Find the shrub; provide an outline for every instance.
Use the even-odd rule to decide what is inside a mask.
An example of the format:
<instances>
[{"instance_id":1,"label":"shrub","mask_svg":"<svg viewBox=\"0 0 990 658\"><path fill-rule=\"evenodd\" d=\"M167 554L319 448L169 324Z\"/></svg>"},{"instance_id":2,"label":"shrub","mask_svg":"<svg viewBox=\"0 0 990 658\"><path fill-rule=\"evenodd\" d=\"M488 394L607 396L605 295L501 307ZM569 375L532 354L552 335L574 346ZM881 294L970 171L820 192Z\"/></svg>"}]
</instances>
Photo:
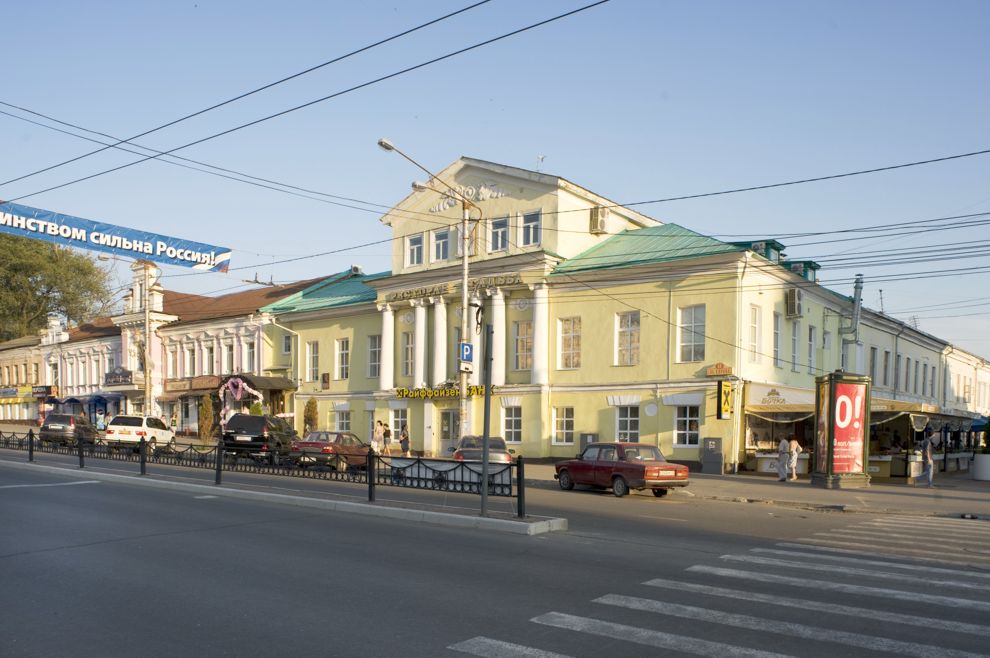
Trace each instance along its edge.
<instances>
[{"instance_id":1,"label":"shrub","mask_svg":"<svg viewBox=\"0 0 990 658\"><path fill-rule=\"evenodd\" d=\"M255 401L250 407L249 411L250 415L260 416L264 415L263 404L259 401Z\"/></svg>"},{"instance_id":2,"label":"shrub","mask_svg":"<svg viewBox=\"0 0 990 658\"><path fill-rule=\"evenodd\" d=\"M304 430L308 431L318 429L318 413L317 402L314 398L310 398L306 403L303 414Z\"/></svg>"},{"instance_id":3,"label":"shrub","mask_svg":"<svg viewBox=\"0 0 990 658\"><path fill-rule=\"evenodd\" d=\"M205 444L211 439L215 425L213 401L211 395L205 395L201 397L198 409L198 436L201 442Z\"/></svg>"}]
</instances>

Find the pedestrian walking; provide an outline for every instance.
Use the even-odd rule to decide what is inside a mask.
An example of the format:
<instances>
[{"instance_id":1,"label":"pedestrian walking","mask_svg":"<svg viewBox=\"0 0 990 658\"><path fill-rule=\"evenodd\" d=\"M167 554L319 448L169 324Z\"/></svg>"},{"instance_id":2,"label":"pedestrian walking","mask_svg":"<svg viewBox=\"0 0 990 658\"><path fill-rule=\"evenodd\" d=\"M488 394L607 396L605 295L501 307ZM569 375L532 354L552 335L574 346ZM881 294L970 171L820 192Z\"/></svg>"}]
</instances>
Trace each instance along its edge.
<instances>
[{"instance_id":1,"label":"pedestrian walking","mask_svg":"<svg viewBox=\"0 0 990 658\"><path fill-rule=\"evenodd\" d=\"M931 435L926 434L920 446L922 462L924 470L921 476L915 480L915 486L917 486L919 480L926 480L929 488L933 488L933 475L934 471L933 464L933 455L934 447Z\"/></svg>"},{"instance_id":2,"label":"pedestrian walking","mask_svg":"<svg viewBox=\"0 0 990 658\"><path fill-rule=\"evenodd\" d=\"M788 461L789 479L793 481L797 480L796 472L799 454L804 451L796 436L792 436L789 442L789 454Z\"/></svg>"},{"instance_id":3,"label":"pedestrian walking","mask_svg":"<svg viewBox=\"0 0 990 658\"><path fill-rule=\"evenodd\" d=\"M778 477L778 481L786 481L788 472L788 467L790 455L790 446L788 438L781 438L778 445L778 462L777 467Z\"/></svg>"},{"instance_id":4,"label":"pedestrian walking","mask_svg":"<svg viewBox=\"0 0 990 658\"><path fill-rule=\"evenodd\" d=\"M382 421L378 420L373 433L372 442L372 449L376 454L380 451L384 436L384 429Z\"/></svg>"},{"instance_id":5,"label":"pedestrian walking","mask_svg":"<svg viewBox=\"0 0 990 658\"><path fill-rule=\"evenodd\" d=\"M390 428L386 425L383 430L383 451L386 456L391 456L390 447L392 440L392 434Z\"/></svg>"},{"instance_id":6,"label":"pedestrian walking","mask_svg":"<svg viewBox=\"0 0 990 658\"><path fill-rule=\"evenodd\" d=\"M400 448L402 452L402 456L407 457L411 456L409 444L409 435L407 425L403 423L400 433Z\"/></svg>"}]
</instances>

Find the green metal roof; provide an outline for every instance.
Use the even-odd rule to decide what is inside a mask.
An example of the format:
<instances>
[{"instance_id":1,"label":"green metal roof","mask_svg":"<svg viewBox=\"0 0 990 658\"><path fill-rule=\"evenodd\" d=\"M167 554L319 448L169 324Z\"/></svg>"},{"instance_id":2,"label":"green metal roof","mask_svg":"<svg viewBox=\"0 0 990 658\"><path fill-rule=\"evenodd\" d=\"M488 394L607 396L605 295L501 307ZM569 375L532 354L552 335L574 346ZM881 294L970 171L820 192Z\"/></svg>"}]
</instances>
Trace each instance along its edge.
<instances>
[{"instance_id":1,"label":"green metal roof","mask_svg":"<svg viewBox=\"0 0 990 658\"><path fill-rule=\"evenodd\" d=\"M314 311L360 303L374 301L377 296L376 290L364 284L366 282L391 276L391 272L384 272L373 274L354 274L348 270L311 286L293 295L261 308L260 311L275 314L282 314L294 312Z\"/></svg>"},{"instance_id":2,"label":"green metal roof","mask_svg":"<svg viewBox=\"0 0 990 658\"><path fill-rule=\"evenodd\" d=\"M668 224L627 231L617 234L580 254L557 265L552 274L562 274L666 262L727 253L745 252L745 247L727 243L700 234L675 224Z\"/></svg>"}]
</instances>

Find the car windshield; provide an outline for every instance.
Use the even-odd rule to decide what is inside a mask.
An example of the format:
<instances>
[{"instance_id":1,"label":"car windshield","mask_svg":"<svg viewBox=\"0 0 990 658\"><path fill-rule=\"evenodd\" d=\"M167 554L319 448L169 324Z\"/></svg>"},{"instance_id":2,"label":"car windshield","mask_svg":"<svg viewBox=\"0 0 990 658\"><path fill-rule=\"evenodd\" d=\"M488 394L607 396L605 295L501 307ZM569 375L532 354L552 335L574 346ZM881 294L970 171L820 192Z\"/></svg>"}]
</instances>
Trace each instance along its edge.
<instances>
[{"instance_id":1,"label":"car windshield","mask_svg":"<svg viewBox=\"0 0 990 658\"><path fill-rule=\"evenodd\" d=\"M316 442L329 442L331 438L330 434L326 432L310 432L305 436L305 441Z\"/></svg>"},{"instance_id":2,"label":"car windshield","mask_svg":"<svg viewBox=\"0 0 990 658\"><path fill-rule=\"evenodd\" d=\"M239 415L234 415L227 424L228 431L247 433L261 433L266 427L265 416Z\"/></svg>"},{"instance_id":3,"label":"car windshield","mask_svg":"<svg viewBox=\"0 0 990 658\"><path fill-rule=\"evenodd\" d=\"M121 416L117 416L110 421L109 425L122 426L138 427L142 426L142 418L138 417Z\"/></svg>"},{"instance_id":4,"label":"car windshield","mask_svg":"<svg viewBox=\"0 0 990 658\"><path fill-rule=\"evenodd\" d=\"M50 414L46 417L45 422L47 424L69 424L72 417L71 415L57 414Z\"/></svg>"},{"instance_id":5,"label":"car windshield","mask_svg":"<svg viewBox=\"0 0 990 658\"><path fill-rule=\"evenodd\" d=\"M638 446L636 447L627 447L624 451L624 459L628 461L641 461L645 460L654 461L666 461L659 449L654 446Z\"/></svg>"}]
</instances>

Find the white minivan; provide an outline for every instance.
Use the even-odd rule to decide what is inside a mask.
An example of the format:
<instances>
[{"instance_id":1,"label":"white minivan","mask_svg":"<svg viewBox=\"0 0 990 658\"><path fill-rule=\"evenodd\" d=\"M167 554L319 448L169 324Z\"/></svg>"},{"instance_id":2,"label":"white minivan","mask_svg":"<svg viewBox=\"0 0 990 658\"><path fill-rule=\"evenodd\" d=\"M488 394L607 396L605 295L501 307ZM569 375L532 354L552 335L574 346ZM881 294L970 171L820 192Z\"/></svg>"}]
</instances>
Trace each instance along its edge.
<instances>
[{"instance_id":1,"label":"white minivan","mask_svg":"<svg viewBox=\"0 0 990 658\"><path fill-rule=\"evenodd\" d=\"M165 448L171 451L176 447L175 434L160 418L149 416L127 415L117 415L108 422L105 432L105 443L111 447L121 447L125 446L137 449L143 437L148 444L148 449Z\"/></svg>"}]
</instances>

